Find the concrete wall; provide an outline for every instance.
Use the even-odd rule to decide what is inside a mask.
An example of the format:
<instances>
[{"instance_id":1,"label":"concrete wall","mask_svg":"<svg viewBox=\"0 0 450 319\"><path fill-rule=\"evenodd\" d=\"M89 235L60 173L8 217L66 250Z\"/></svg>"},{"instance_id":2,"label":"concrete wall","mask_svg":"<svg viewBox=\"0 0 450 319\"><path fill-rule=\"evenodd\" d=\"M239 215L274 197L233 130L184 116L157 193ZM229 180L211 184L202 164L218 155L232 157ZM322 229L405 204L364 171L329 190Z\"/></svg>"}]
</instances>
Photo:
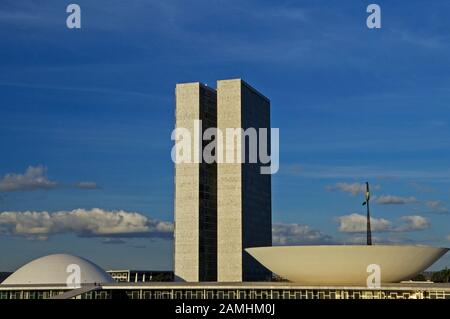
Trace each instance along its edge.
<instances>
[{"instance_id":1,"label":"concrete wall","mask_svg":"<svg viewBox=\"0 0 450 319\"><path fill-rule=\"evenodd\" d=\"M216 184L216 164L181 163L175 165L175 230L174 235L175 239L174 252L175 275L177 279L194 282L199 281L215 281L217 277L216 258L217 239L216 234L217 221ZM194 145L195 120L202 120L203 130L216 126L216 91L198 83L192 83L176 84L176 127L188 129L191 134L191 157L199 150ZM198 145L202 150L202 144L200 140Z\"/></svg>"},{"instance_id":2,"label":"concrete wall","mask_svg":"<svg viewBox=\"0 0 450 319\"><path fill-rule=\"evenodd\" d=\"M267 279L271 274L253 258L243 250L248 247L263 246L271 246L271 176L260 174L261 163L240 163L236 154L233 163L208 164L204 163L183 163L175 165L175 276L184 281L243 281ZM224 142L230 142L226 135L227 128L267 128L270 132L270 101L240 79L217 81L217 92L199 83L176 84L176 128L187 128L194 138L194 120L202 120L203 131L210 127L217 127L223 134ZM248 143L244 148L244 141L238 138L233 140L235 152L241 154L241 148L248 159ZM218 143L218 152L226 160L226 149L230 150L230 145ZM201 150L210 142L200 141ZM197 151L192 144L191 154Z\"/></svg>"},{"instance_id":3,"label":"concrete wall","mask_svg":"<svg viewBox=\"0 0 450 319\"><path fill-rule=\"evenodd\" d=\"M218 281L235 281L263 280L270 277L270 273L253 258L243 250L248 247L261 246L271 246L271 175L260 175L261 162L251 164L225 163L218 164ZM225 132L227 128L270 128L270 101L240 79L218 81L217 87L218 111L218 128ZM240 151L243 146L243 140L235 140L235 148ZM244 153L248 155L248 144L246 144ZM226 151L224 146L221 151L224 157Z\"/></svg>"},{"instance_id":4,"label":"concrete wall","mask_svg":"<svg viewBox=\"0 0 450 319\"><path fill-rule=\"evenodd\" d=\"M174 256L175 277L187 281L199 281L199 248L198 244L199 236L199 198L198 194L199 184L199 164L194 164L183 163L175 165L175 216L174 247L175 251ZM185 84L177 84L176 89L176 128L187 128L193 135L194 129L194 119L200 119L199 94L200 83L187 83ZM194 151L193 145L191 149L191 155Z\"/></svg>"},{"instance_id":5,"label":"concrete wall","mask_svg":"<svg viewBox=\"0 0 450 319\"><path fill-rule=\"evenodd\" d=\"M242 186L241 177L242 169L241 164L235 163L218 163L218 183L217 187L218 193L218 281L242 281L242 201ZM227 128L241 128L241 80L229 80L227 81L217 81L217 88L218 120L218 127L224 134ZM218 150L224 158L226 157L225 144ZM240 150L240 145L237 141L234 148Z\"/></svg>"}]
</instances>

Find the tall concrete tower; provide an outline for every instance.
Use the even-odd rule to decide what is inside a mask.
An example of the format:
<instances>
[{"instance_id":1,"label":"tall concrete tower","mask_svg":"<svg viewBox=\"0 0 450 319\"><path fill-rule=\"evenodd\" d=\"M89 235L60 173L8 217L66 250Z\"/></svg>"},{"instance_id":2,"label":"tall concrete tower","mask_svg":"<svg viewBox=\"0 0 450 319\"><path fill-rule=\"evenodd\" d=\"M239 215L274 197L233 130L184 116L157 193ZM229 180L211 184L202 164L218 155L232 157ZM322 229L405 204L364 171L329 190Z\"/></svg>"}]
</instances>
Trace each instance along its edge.
<instances>
[{"instance_id":1,"label":"tall concrete tower","mask_svg":"<svg viewBox=\"0 0 450 319\"><path fill-rule=\"evenodd\" d=\"M175 276L181 280L194 282L201 281L217 281L217 163L204 163L181 163L175 165L175 230L174 234L175 248L174 258ZM202 132L210 127L217 127L216 96L216 91L200 83L186 83L176 85L176 128L186 128L194 139L196 121L202 121ZM198 140L199 144L196 150L195 143L191 143L191 152L192 158L195 151L203 148L202 142Z\"/></svg>"},{"instance_id":2,"label":"tall concrete tower","mask_svg":"<svg viewBox=\"0 0 450 319\"><path fill-rule=\"evenodd\" d=\"M243 250L248 247L263 246L271 246L271 175L263 175L260 170L261 164L259 160L254 163L204 163L180 163L175 165L175 276L184 281L246 281L267 279L270 273L254 259ZM194 136L196 121L202 120L202 134L206 129L216 127L223 132L223 139L227 129L266 128L270 133L270 101L241 79L217 81L217 91L199 83L176 84L176 127L187 129ZM249 147L244 138L236 142L235 149L242 150L248 160ZM218 143L217 154L226 153L227 142ZM211 141L197 141L201 151ZM190 150L193 155L195 150L195 140ZM270 154L270 134L267 147Z\"/></svg>"},{"instance_id":3,"label":"tall concrete tower","mask_svg":"<svg viewBox=\"0 0 450 319\"><path fill-rule=\"evenodd\" d=\"M217 262L218 272L218 281L230 282L264 280L270 276L270 272L243 250L248 247L265 246L272 246L271 213L271 175L263 175L260 171L261 164L259 158L257 163L248 163L249 153L249 143L244 138L235 141L235 147L239 150L243 149L246 159L246 163L219 163L217 176L218 230ZM270 101L260 93L240 79L218 81L217 88L217 118L218 128L224 132L229 128L256 129L267 128L270 133ZM224 142L222 150L217 151L223 155L226 151ZM270 154L270 134L267 147Z\"/></svg>"}]
</instances>

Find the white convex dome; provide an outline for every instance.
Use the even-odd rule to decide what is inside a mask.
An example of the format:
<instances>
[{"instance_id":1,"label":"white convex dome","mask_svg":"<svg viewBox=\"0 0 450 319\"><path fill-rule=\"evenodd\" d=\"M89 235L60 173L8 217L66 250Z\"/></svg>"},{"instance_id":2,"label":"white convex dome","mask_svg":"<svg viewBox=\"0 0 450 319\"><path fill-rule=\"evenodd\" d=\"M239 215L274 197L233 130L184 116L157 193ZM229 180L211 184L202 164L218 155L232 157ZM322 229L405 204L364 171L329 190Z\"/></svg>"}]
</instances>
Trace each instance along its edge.
<instances>
[{"instance_id":1,"label":"white convex dome","mask_svg":"<svg viewBox=\"0 0 450 319\"><path fill-rule=\"evenodd\" d=\"M66 284L68 278L73 271L73 265L78 265L80 270L80 284L99 283L110 283L114 282L111 276L98 266L90 261L83 258L67 254L53 254L36 259L26 264L17 270L1 283L1 285L20 285L39 284L43 285L50 284Z\"/></svg>"}]
</instances>

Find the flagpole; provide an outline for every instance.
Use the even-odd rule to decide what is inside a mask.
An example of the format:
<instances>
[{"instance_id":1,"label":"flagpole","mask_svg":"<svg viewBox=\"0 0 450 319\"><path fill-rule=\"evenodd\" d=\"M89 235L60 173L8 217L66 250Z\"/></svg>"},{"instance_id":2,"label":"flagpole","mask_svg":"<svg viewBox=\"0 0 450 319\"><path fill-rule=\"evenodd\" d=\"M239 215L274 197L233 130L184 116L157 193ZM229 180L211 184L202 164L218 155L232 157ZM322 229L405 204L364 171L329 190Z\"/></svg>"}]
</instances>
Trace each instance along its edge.
<instances>
[{"instance_id":1,"label":"flagpole","mask_svg":"<svg viewBox=\"0 0 450 319\"><path fill-rule=\"evenodd\" d=\"M367 215L367 245L372 245L371 227L370 220L370 210L369 205L370 199L369 184L370 183L366 182L366 197Z\"/></svg>"}]
</instances>

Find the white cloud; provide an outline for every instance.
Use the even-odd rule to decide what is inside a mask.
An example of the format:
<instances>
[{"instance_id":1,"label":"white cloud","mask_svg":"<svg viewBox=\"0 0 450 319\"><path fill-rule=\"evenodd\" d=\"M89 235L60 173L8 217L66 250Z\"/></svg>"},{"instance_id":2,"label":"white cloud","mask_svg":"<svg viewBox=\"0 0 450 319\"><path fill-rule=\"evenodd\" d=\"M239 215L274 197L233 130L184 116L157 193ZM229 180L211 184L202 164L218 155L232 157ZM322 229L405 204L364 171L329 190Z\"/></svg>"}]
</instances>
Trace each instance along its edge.
<instances>
[{"instance_id":1,"label":"white cloud","mask_svg":"<svg viewBox=\"0 0 450 319\"><path fill-rule=\"evenodd\" d=\"M411 216L405 216L401 217L401 219L404 223L398 226L395 230L395 231L404 232L412 231L421 230L427 229L430 225L427 219L421 216L415 215Z\"/></svg>"},{"instance_id":2,"label":"white cloud","mask_svg":"<svg viewBox=\"0 0 450 319\"><path fill-rule=\"evenodd\" d=\"M326 189L330 191L341 190L341 191L349 193L353 195L356 195L360 193L364 193L365 191L365 184L357 183L336 183L335 185L331 185L326 187Z\"/></svg>"},{"instance_id":3,"label":"white cloud","mask_svg":"<svg viewBox=\"0 0 450 319\"><path fill-rule=\"evenodd\" d=\"M76 184L75 183L75 187L81 189L97 189L101 188L96 184L98 183L92 182L80 182Z\"/></svg>"},{"instance_id":4,"label":"white cloud","mask_svg":"<svg viewBox=\"0 0 450 319\"><path fill-rule=\"evenodd\" d=\"M380 218L375 218L371 217L371 230L374 232L407 232L427 229L430 225L427 219L421 216L415 215L411 216L404 216L400 218L400 223L394 223L386 219ZM339 225L339 231L345 233L359 233L366 232L367 228L367 216L354 213L352 214L346 215L338 217Z\"/></svg>"},{"instance_id":5,"label":"white cloud","mask_svg":"<svg viewBox=\"0 0 450 319\"><path fill-rule=\"evenodd\" d=\"M433 208L434 209L440 207L442 204L442 202L438 200L429 200L431 201L427 201L426 204L429 208Z\"/></svg>"},{"instance_id":6,"label":"white cloud","mask_svg":"<svg viewBox=\"0 0 450 319\"><path fill-rule=\"evenodd\" d=\"M438 200L430 200L425 203L428 208L430 208L430 211L427 213L436 214L446 214L450 213L450 210L442 205L444 203Z\"/></svg>"},{"instance_id":7,"label":"white cloud","mask_svg":"<svg viewBox=\"0 0 450 319\"><path fill-rule=\"evenodd\" d=\"M349 193L355 196L359 194L364 194L366 191L366 187L365 183L350 183L340 182L333 185L326 186L326 189L330 191L334 191L339 190L344 192ZM380 185L375 185L371 187L372 190L376 190L380 189Z\"/></svg>"},{"instance_id":8,"label":"white cloud","mask_svg":"<svg viewBox=\"0 0 450 319\"><path fill-rule=\"evenodd\" d=\"M272 225L272 237L274 245L284 245L307 244L311 244L332 243L332 237L321 232L313 229L307 225L292 223L293 224L281 223L277 223Z\"/></svg>"},{"instance_id":9,"label":"white cloud","mask_svg":"<svg viewBox=\"0 0 450 319\"><path fill-rule=\"evenodd\" d=\"M53 234L73 233L81 237L114 237L118 238L131 237L155 237L166 238L171 237L173 230L173 224L169 222L152 219L139 213L127 212L122 210L114 211L108 211L101 209L95 208L90 210L81 209L77 209L70 211L62 211L51 213L45 211L41 212L26 211L24 212L4 212L0 213L0 234L22 236L31 239L46 239Z\"/></svg>"},{"instance_id":10,"label":"white cloud","mask_svg":"<svg viewBox=\"0 0 450 319\"><path fill-rule=\"evenodd\" d=\"M0 192L25 191L30 191L38 189L49 189L57 187L57 183L48 179L46 175L46 167L39 165L41 166L29 166L24 174L20 174L10 173L5 175L0 181Z\"/></svg>"},{"instance_id":11,"label":"white cloud","mask_svg":"<svg viewBox=\"0 0 450 319\"><path fill-rule=\"evenodd\" d=\"M367 226L367 220L366 216L355 213L338 217L339 223L339 232L350 233L366 232ZM385 219L380 218L380 219L375 218L371 217L371 231L382 232L388 231L391 227L391 222Z\"/></svg>"},{"instance_id":12,"label":"white cloud","mask_svg":"<svg viewBox=\"0 0 450 319\"><path fill-rule=\"evenodd\" d=\"M419 201L414 197L403 197L391 195L382 195L376 198L376 203L384 205L388 205L392 204L397 205L407 204L414 203L418 203Z\"/></svg>"}]
</instances>

